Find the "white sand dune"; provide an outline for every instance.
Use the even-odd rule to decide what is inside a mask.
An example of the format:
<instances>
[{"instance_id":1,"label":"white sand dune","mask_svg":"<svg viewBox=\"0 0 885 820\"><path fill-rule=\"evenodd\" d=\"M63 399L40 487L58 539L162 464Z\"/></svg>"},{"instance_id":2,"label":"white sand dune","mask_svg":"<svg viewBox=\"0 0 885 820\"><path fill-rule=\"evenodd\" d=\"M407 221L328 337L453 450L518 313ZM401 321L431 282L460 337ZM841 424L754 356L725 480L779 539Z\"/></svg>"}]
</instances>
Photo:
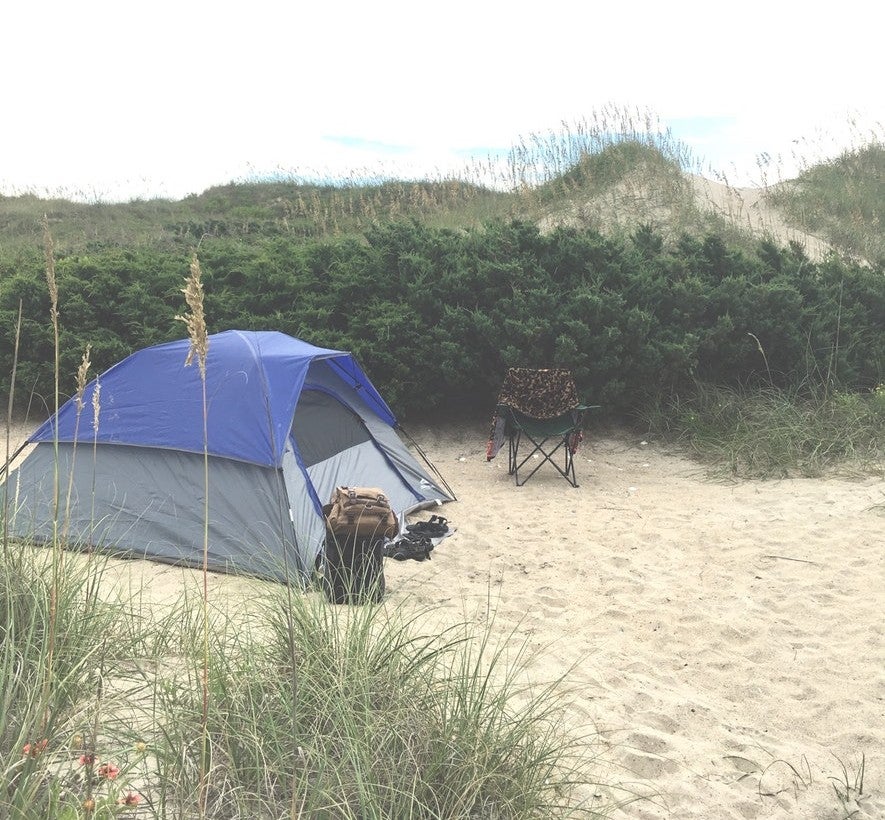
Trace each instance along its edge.
<instances>
[{"instance_id":1,"label":"white sand dune","mask_svg":"<svg viewBox=\"0 0 885 820\"><path fill-rule=\"evenodd\" d=\"M631 438L588 439L577 455L578 489L571 488L547 466L520 489L507 474L506 451L490 463L484 457L486 428L472 427L412 430L460 498L441 510L458 530L438 546L431 562L386 562L389 604L435 607L425 627L470 618L483 623L491 606L494 634L522 636L534 651L525 674L540 683L566 676L569 729L599 731L608 767L601 775L652 797L619 808L615 816L634 818L885 818L885 481L826 479L728 483L709 480L694 462ZM184 584L196 588L195 572L140 561L112 562L112 575L161 601L177 598ZM213 591L240 593L255 581L213 575ZM866 758L862 796L855 789L862 754ZM833 786L844 788L853 787L843 806Z\"/></svg>"},{"instance_id":2,"label":"white sand dune","mask_svg":"<svg viewBox=\"0 0 885 820\"><path fill-rule=\"evenodd\" d=\"M765 189L731 186L696 175L690 175L689 179L698 207L716 214L753 236L771 238L780 243L796 242L813 261L820 261L833 251L834 247L819 237L801 230L787 221L783 212L767 200Z\"/></svg>"},{"instance_id":3,"label":"white sand dune","mask_svg":"<svg viewBox=\"0 0 885 820\"><path fill-rule=\"evenodd\" d=\"M738 187L692 174L685 175L684 185L675 191L663 179L658 185L650 181L649 172L637 169L626 175L603 195L557 205L553 211L539 220L541 231L548 232L559 226L581 228L590 226L606 232L615 229L631 231L644 224L650 224L667 234L678 235L682 227L690 230L700 214L713 214L746 235L760 239L767 238L783 245L795 241L813 261L821 261L838 249L823 238L807 232L791 222L786 213L774 204L765 187Z\"/></svg>"}]
</instances>

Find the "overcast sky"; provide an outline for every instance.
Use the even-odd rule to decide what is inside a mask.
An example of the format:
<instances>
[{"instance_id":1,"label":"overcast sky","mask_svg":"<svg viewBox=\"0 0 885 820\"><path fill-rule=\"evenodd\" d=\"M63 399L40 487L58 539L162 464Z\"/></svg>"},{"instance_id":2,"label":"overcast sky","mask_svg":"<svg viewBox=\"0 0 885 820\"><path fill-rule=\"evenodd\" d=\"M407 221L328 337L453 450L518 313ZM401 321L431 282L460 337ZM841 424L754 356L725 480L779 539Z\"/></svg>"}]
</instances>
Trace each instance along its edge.
<instances>
[{"instance_id":1,"label":"overcast sky","mask_svg":"<svg viewBox=\"0 0 885 820\"><path fill-rule=\"evenodd\" d=\"M780 155L788 171L794 153L833 152L872 131L881 137L885 115L881 39L883 16L869 0L819 4L778 0L729 2L584 2L497 0L422 2L305 0L240 2L51 0L43 3L7 2L0 14L0 70L3 120L0 129L0 192L59 192L78 198L178 197L251 174L380 172L446 173L468 157L501 154L523 135L555 133L560 123L587 120L609 103L625 110L651 110L706 163L743 183L758 179L757 154Z\"/></svg>"}]
</instances>

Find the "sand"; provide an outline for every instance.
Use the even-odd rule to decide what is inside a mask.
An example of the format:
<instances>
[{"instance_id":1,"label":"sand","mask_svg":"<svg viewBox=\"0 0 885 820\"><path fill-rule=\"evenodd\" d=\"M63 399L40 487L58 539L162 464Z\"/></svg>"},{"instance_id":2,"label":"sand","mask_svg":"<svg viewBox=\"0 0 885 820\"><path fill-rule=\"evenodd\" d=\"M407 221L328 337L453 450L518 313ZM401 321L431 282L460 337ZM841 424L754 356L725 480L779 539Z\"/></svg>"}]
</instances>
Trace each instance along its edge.
<instances>
[{"instance_id":1,"label":"sand","mask_svg":"<svg viewBox=\"0 0 885 820\"><path fill-rule=\"evenodd\" d=\"M796 242L812 261L821 261L836 249L819 237L804 231L789 223L783 212L766 199L766 189L755 187L736 187L713 181L699 175L690 175L689 178L697 205L703 210L711 211L753 236L772 239L783 244Z\"/></svg>"},{"instance_id":2,"label":"sand","mask_svg":"<svg viewBox=\"0 0 885 820\"><path fill-rule=\"evenodd\" d=\"M485 460L486 425L411 430L460 498L441 510L457 530L437 547L430 562L385 562L389 606L435 606L426 628L466 618L527 643L532 653L525 674L539 684L565 676L567 725L572 732L595 732L602 754L600 776L647 796L614 812L618 818L885 818L885 482L878 478L763 481L714 481L693 460L625 434L588 437L577 454L578 488L571 488L547 466L520 489L507 474L506 450L490 463ZM195 572L141 561L112 562L109 578L143 589L157 602L175 600L184 585L197 586ZM235 600L255 581L213 575L212 594L230 592ZM865 759L862 796L855 789L862 755ZM835 792L847 788L853 787L844 805Z\"/></svg>"},{"instance_id":3,"label":"sand","mask_svg":"<svg viewBox=\"0 0 885 820\"><path fill-rule=\"evenodd\" d=\"M588 439L578 452L579 489L570 488L548 465L520 489L507 474L506 452L488 464L483 457L484 430L479 427L451 435L422 429L418 437L460 497L445 512L459 529L437 549L432 565L389 566L387 574L392 597L410 596L459 611L466 600L481 610L491 589L497 629L517 626L539 652L532 668L539 679L552 679L570 670L571 720L593 724L604 734L610 759L624 768L610 774L626 781L636 779L659 794L654 803L637 802L624 809L622 816L642 818L843 817L831 780L866 754L865 794L855 817L885 817L885 629L885 482L878 480L711 481L696 463L635 438Z\"/></svg>"},{"instance_id":4,"label":"sand","mask_svg":"<svg viewBox=\"0 0 885 820\"><path fill-rule=\"evenodd\" d=\"M673 192L668 185L650 184L647 173L637 170L627 174L602 197L591 198L584 201L570 201L540 219L538 223L542 232L547 233L561 226L581 227L594 226L604 231L634 229L643 224L675 227L685 221L685 207L694 207L698 213L712 213L745 234L758 239L770 239L782 245L795 241L812 261L819 262L838 250L821 237L807 232L791 222L785 212L771 201L767 187L739 187L692 174L685 175L690 195L686 200L686 191Z\"/></svg>"}]
</instances>

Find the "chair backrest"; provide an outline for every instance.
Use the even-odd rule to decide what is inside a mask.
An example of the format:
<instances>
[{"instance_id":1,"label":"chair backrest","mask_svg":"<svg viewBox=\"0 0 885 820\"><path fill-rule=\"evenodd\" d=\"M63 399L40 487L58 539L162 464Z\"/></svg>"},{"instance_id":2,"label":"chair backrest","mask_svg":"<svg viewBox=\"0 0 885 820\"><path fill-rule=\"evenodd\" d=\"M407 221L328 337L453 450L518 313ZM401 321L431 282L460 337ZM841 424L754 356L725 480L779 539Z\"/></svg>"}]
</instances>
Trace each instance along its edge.
<instances>
[{"instance_id":1,"label":"chair backrest","mask_svg":"<svg viewBox=\"0 0 885 820\"><path fill-rule=\"evenodd\" d=\"M579 406L577 390L571 371L564 369L544 369L510 368L505 379L497 400L498 405L514 409L527 416L537 419L550 419L565 414Z\"/></svg>"}]
</instances>

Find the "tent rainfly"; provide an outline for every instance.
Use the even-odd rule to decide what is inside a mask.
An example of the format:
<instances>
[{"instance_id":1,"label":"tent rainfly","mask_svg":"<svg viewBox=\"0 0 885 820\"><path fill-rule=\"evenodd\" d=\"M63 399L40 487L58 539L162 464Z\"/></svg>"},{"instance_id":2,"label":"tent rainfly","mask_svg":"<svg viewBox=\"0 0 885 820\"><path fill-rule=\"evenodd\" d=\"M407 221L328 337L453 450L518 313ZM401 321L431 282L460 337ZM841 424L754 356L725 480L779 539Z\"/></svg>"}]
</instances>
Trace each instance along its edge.
<instances>
[{"instance_id":1,"label":"tent rainfly","mask_svg":"<svg viewBox=\"0 0 885 820\"><path fill-rule=\"evenodd\" d=\"M321 509L338 485L381 487L398 516L453 499L444 481L432 478L415 459L399 437L394 415L350 353L317 347L281 333L232 330L210 336L206 373L206 434L204 439L203 390L198 366L184 366L190 344L187 339L139 350L86 386L80 413L73 398L27 440L36 446L7 478L10 534L42 540L51 539L54 526L63 527L70 544L99 547L148 559L191 566L203 566L205 466L208 460L209 569L285 581L307 579L322 548L326 528ZM92 400L97 381L100 386L97 431L94 426Z\"/></svg>"}]
</instances>

